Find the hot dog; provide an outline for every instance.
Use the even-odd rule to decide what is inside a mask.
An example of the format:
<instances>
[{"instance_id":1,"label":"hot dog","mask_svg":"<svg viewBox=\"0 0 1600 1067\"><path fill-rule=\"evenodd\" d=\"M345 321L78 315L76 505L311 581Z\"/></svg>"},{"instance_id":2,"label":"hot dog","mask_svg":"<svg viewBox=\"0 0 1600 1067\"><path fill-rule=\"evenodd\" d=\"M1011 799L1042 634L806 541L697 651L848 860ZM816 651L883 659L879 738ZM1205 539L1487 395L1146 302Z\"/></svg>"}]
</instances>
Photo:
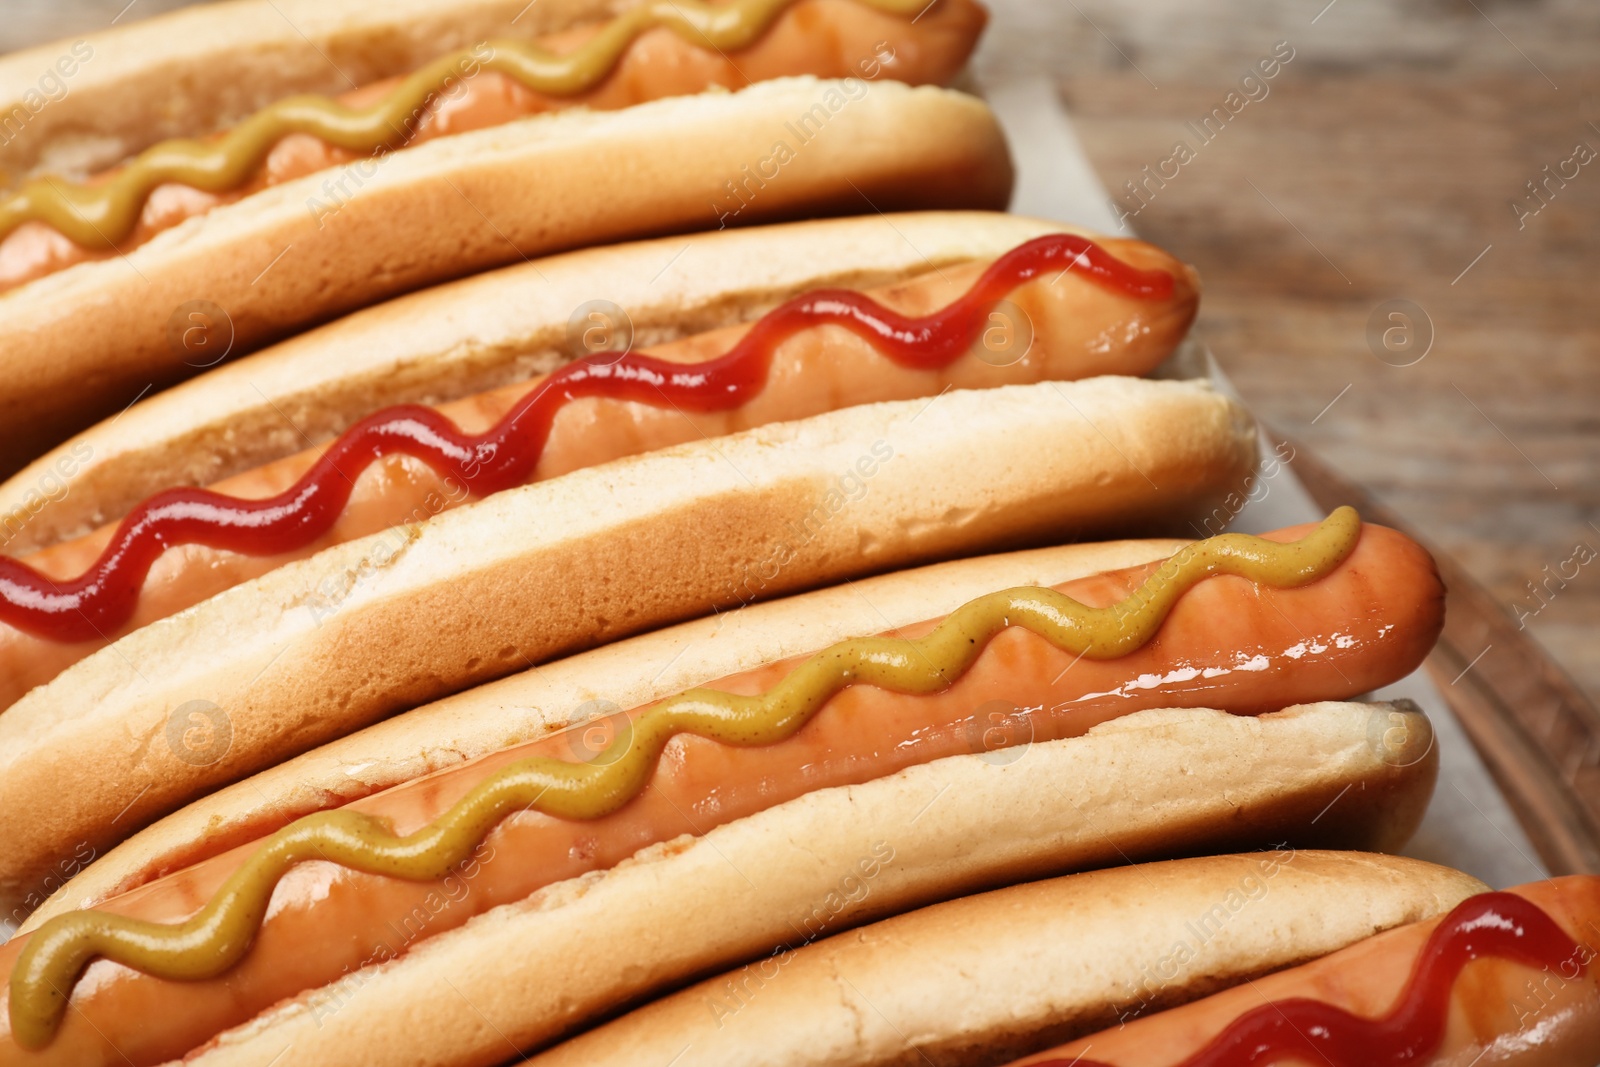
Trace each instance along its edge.
<instances>
[{"instance_id":1,"label":"hot dog","mask_svg":"<svg viewBox=\"0 0 1600 1067\"><path fill-rule=\"evenodd\" d=\"M1063 878L952 901L762 960L659 1001L527 1061L542 1067L656 1062L663 1050L698 1064L870 1065L913 1061L958 1065L997 1063L1073 1034L1086 1035L1015 1061L1015 1067L1228 1067L1313 1064L1348 1067L1388 1064L1588 1064L1600 1053L1600 979L1593 964L1600 911L1600 878L1571 876L1496 893L1465 875L1416 861L1351 853L1279 850L1142 865Z\"/></svg>"},{"instance_id":2,"label":"hot dog","mask_svg":"<svg viewBox=\"0 0 1600 1067\"><path fill-rule=\"evenodd\" d=\"M737 229L582 250L490 272L390 301L273 346L269 352L225 363L180 386L151 396L74 438L0 486L0 511L6 551L16 556L84 534L126 513L143 498L174 485L205 485L294 453L335 436L372 411L394 404L447 402L546 373L580 356L629 347L642 350L695 333L753 320L793 296L818 288L874 288L1001 254L1042 234L1081 232L1058 224L987 212L925 212ZM1162 305L1143 301L1129 327L1149 326L1148 342L1163 350L1181 333L1191 273L1170 264L1177 276L1171 318L1145 317ZM580 326L609 325L611 332L586 339L572 320L599 298L616 306L608 317L577 316ZM1081 291L1087 301L1107 292L1067 276L1055 288ZM1086 322L1107 314L1087 303L1081 311Z\"/></svg>"},{"instance_id":3,"label":"hot dog","mask_svg":"<svg viewBox=\"0 0 1600 1067\"><path fill-rule=\"evenodd\" d=\"M1181 547L1182 542L1154 541L1049 549L949 564L874 579L852 587L797 596L783 606L755 607L643 636L489 684L354 734L195 802L106 856L39 912L45 917L65 907L86 907L162 873L185 867L332 804L349 802L568 725L574 709L594 711L594 678L603 676L611 713L652 702L699 683L887 625L902 627L942 614L995 589L1076 581L1085 593L1105 597ZM1208 613L1203 601L1217 591L1203 587L1176 609L1156 643L1114 661L1078 663L1072 670L1072 691L1110 691L1114 678L1159 681L1092 701L1104 711L1165 703L1213 704L1241 711L1281 706L1287 697L1316 698L1360 692L1419 658L1437 625L1436 582L1424 558L1388 530L1375 529L1380 544L1339 575L1340 586L1296 591L1300 614L1279 617L1271 608L1294 602L1275 599L1254 609L1265 616L1235 635L1202 636L1228 606L1225 598ZM1373 587L1421 614L1404 621L1379 611L1354 631L1340 628L1341 614L1370 599ZM1173 669L1205 651L1214 658L1245 655L1244 670L1183 678ZM1391 742L1428 747L1399 729ZM1396 826L1408 827L1414 813L1395 811ZM1281 630L1283 653L1264 654ZM1193 626L1181 647L1173 644L1184 626ZM1288 682L1302 663L1309 674Z\"/></svg>"},{"instance_id":4,"label":"hot dog","mask_svg":"<svg viewBox=\"0 0 1600 1067\"><path fill-rule=\"evenodd\" d=\"M78 663L0 714L0 827L8 846L0 860L0 884L12 901L33 893L82 842L100 850L215 787L400 711L575 650L723 607L929 559L1104 530L1180 525L1241 481L1255 462L1253 430L1235 404L1197 383L1097 377L1086 381L950 391L936 398L865 405L653 452L501 492L465 507L321 551L140 629Z\"/></svg>"},{"instance_id":5,"label":"hot dog","mask_svg":"<svg viewBox=\"0 0 1600 1067\"><path fill-rule=\"evenodd\" d=\"M291 823L257 841L231 841L226 821L200 813L219 839L162 855L163 826L107 858L122 866L85 884L116 889L90 912L51 908L1 957L11 969L12 1041L73 1062L155 1062L200 1047L201 1058L246 1060L285 1040L313 1061L398 1054L370 1011L431 1017L404 1037L416 1062L497 1062L513 1046L544 1043L592 1014L783 939L796 902L836 874L819 856L850 854L860 834L895 833L906 862L865 897L835 909L849 922L981 885L1079 867L1122 854L1147 855L1281 837L1384 848L1405 839L1426 802L1435 767L1425 718L1397 707L1321 703L1275 712L1285 702L1349 696L1407 673L1437 636L1440 590L1428 557L1404 538L1340 511L1315 528L1212 539L1130 568L978 596L941 619L918 621L906 609L926 602L931 574L901 574L858 592L897 624L886 638L853 639L799 656L753 649L818 616L808 597L778 606L706 662L740 662L742 670L605 720L601 742L562 732L491 750L482 726L505 693L468 694L430 717L459 724L447 743L467 760ZM676 932L695 914L721 925L703 937L623 939L593 968L563 966L562 980L531 996L523 978L551 965L575 918L563 908L613 894L611 908ZM497 1008L490 1028L412 1002L425 984L459 980L449 954L475 954L481 980L518 998L514 1018ZM344 742L349 753L394 751L430 727L428 710ZM381 985L324 1018L318 991L350 974ZM128 955L177 935L123 923L171 923L204 906L177 955ZM637 655L637 641L559 671L553 687ZM1071 565L1069 556L973 562L984 576ZM93 963L71 1004L51 996L103 952L135 966ZM469 867L472 887L451 906L428 905ZM1159 545L1099 549L1090 559L1137 558ZM389 930L421 915L397 962ZM772 872L724 896L752 863ZM927 799L942 788L960 793L945 810ZM390 833L431 841L425 856ZM1354 790L1338 820L1320 817ZM166 995L183 997L181 1013L159 1007ZM661 636L655 647L682 646L680 633ZM271 774L236 789L274 788ZM190 865L157 878L162 864Z\"/></svg>"},{"instance_id":6,"label":"hot dog","mask_svg":"<svg viewBox=\"0 0 1600 1067\"><path fill-rule=\"evenodd\" d=\"M1593 966L1600 946L1600 877L1570 876L1471 897L1444 916L1382 933L1315 961L1165 1013L1134 1021L1118 1032L1092 1036L1027 1061L1032 1067L1077 1062L1083 1067L1137 1063L1160 1067L1241 1062L1244 1047L1264 1049L1250 1061L1261 1064L1315 1059L1340 1067L1387 1061L1440 1067L1473 1062L1539 1067L1592 1062L1600 1055L1600 968Z\"/></svg>"},{"instance_id":7,"label":"hot dog","mask_svg":"<svg viewBox=\"0 0 1600 1067\"><path fill-rule=\"evenodd\" d=\"M386 296L550 250L626 236L836 211L864 196L877 206L1003 206L1011 180L1002 138L981 104L955 94L906 87L947 84L972 50L986 16L972 0L942 0L927 9L899 0L728 0L722 3L560 3L539 14L475 2L441 40L439 12L302 14L321 34L284 42L269 28L258 44L287 60L274 75L217 86L230 54L249 45L239 28L266 17L298 24L270 0L178 15L13 56L0 65L0 90L23 94L58 57L73 58L81 90L41 110L1 104L20 132L4 153L21 182L0 196L0 282L9 380L0 468L9 471L72 431L194 371L189 358L169 347L169 327L182 334L195 307L226 320L233 354ZM87 307L114 310L113 320L73 327ZM212 42L213 53L191 51L181 34ZM658 160L654 174L632 165L638 157ZM334 54L358 57L345 72ZM332 72L339 92L322 97Z\"/></svg>"},{"instance_id":8,"label":"hot dog","mask_svg":"<svg viewBox=\"0 0 1600 1067\"><path fill-rule=\"evenodd\" d=\"M847 404L935 396L946 389L1149 371L1175 348L1195 311L1194 272L1147 244L1050 231L1043 224L979 215L934 215L788 226L706 238L569 256L511 269L538 289L592 281L596 258L610 271L659 274L658 261L714 256L736 271L758 254L808 279L787 295L767 278L700 294L726 317L756 283L774 308L753 322L703 329L639 352L595 353L593 372L580 366L474 393L449 377L476 339L478 307L504 297L507 280L488 275L458 284L448 302L425 297L367 313L386 330L402 330L421 316L456 324L453 333L385 352L389 365L406 364L417 390L417 363L442 350L423 387L464 390L430 416L413 408L387 409L353 388L372 368L353 367L322 389L327 421L346 431L331 443L287 453L213 483L207 506L226 509L241 500L295 500L316 485L349 495L310 523L281 513L278 525L299 524L295 542L229 539L220 516L207 528L175 532L178 520L159 518L161 492L192 470L225 470L271 455L266 437L213 398L231 387L203 377L73 440L18 475L8 487L20 500L6 524L14 542L48 545L14 563L0 559L0 707L132 630L290 561L520 482L540 480L638 452L819 413ZM510 477L453 463L448 455L408 455L403 445L383 451L381 426L422 414L470 438L521 425L507 440L528 452L524 469ZM250 357L218 374L248 382L259 405L259 380L292 378L295 365L333 362L329 349L350 343L347 328ZM814 252L826 240L836 272L840 242L854 245L853 270L876 272L893 256L899 278L863 291L815 288ZM54 504L29 500L30 486L64 461L85 454L98 458ZM944 263L909 272L905 231L944 238ZM657 369L721 367L736 391L656 379ZM280 395L267 402L282 447L284 407L303 413L309 401ZM123 520L52 544L59 530L77 530L85 516ZM535 314L514 323L523 336L552 325ZM892 328L917 340L899 345L872 331ZM948 257L961 243L977 252L963 261ZM677 322L694 321L692 309L678 307ZM329 452L345 457L329 472ZM518 350L499 347L503 362ZM856 318L839 324L846 306Z\"/></svg>"}]
</instances>

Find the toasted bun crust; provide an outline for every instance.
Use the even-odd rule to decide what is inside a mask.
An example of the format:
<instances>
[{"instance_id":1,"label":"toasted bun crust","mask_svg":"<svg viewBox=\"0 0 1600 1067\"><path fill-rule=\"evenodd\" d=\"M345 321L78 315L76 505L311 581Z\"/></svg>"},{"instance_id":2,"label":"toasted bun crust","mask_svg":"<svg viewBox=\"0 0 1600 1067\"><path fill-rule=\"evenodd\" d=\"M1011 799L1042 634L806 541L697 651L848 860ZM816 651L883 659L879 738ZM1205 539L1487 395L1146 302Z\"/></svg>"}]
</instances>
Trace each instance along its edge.
<instances>
[{"instance_id":1,"label":"toasted bun crust","mask_svg":"<svg viewBox=\"0 0 1600 1067\"><path fill-rule=\"evenodd\" d=\"M1464 874L1420 861L1359 853L1284 851L1183 860L1087 873L978 895L902 915L699 984L534 1057L536 1067L602 1067L670 1062L675 1054L700 1067L871 1067L915 1063L954 1067L999 1063L1332 951L1389 928L1434 917L1487 887Z\"/></svg>"},{"instance_id":2,"label":"toasted bun crust","mask_svg":"<svg viewBox=\"0 0 1600 1067\"><path fill-rule=\"evenodd\" d=\"M428 773L565 728L598 700L625 710L767 663L821 649L835 642L944 615L976 596L1017 585L1048 585L1166 557L1186 541L1146 540L1060 546L950 562L892 573L710 616L593 649L420 707L295 757L191 803L130 838L78 874L27 920L24 931L63 911L91 907L106 898L270 832L307 813L342 804Z\"/></svg>"},{"instance_id":3,"label":"toasted bun crust","mask_svg":"<svg viewBox=\"0 0 1600 1067\"><path fill-rule=\"evenodd\" d=\"M840 219L728 230L577 251L509 267L392 300L310 331L152 396L44 455L0 487L6 553L18 554L81 534L118 517L153 492L174 486L208 484L329 438L381 407L402 403L438 403L549 372L574 355L568 325L577 308L599 297L626 308L637 348L755 318L802 291L831 286L872 287L976 258L994 257L1040 234L1074 230L1058 224L989 212L932 212ZM69 471L70 492L45 494L53 480Z\"/></svg>"},{"instance_id":4,"label":"toasted bun crust","mask_svg":"<svg viewBox=\"0 0 1600 1067\"><path fill-rule=\"evenodd\" d=\"M1110 529L1180 525L1240 481L1256 462L1253 428L1240 407L1200 383L1101 377L1081 382L952 392L931 400L868 405L623 460L509 491L434 518L325 550L130 634L30 693L0 717L0 888L10 903L41 887L54 864L84 843L101 850L205 792L399 711L566 653L731 604L926 560ZM196 751L185 738L194 700L226 730Z\"/></svg>"},{"instance_id":5,"label":"toasted bun crust","mask_svg":"<svg viewBox=\"0 0 1600 1067\"><path fill-rule=\"evenodd\" d=\"M0 146L0 169L15 176L43 169L80 174L112 165L164 138L201 136L237 122L278 99L300 92L336 93L392 75L407 73L439 55L490 37L529 39L611 14L617 4L604 0L478 0L237 0L203 4L0 57L0 114L10 116L21 106L28 116ZM24 97L39 90L40 75L65 55L84 55L88 55L66 79L69 91L40 109L27 108Z\"/></svg>"},{"instance_id":6,"label":"toasted bun crust","mask_svg":"<svg viewBox=\"0 0 1600 1067\"><path fill-rule=\"evenodd\" d=\"M234 355L397 293L564 248L734 222L741 224L819 214L941 207L1004 208L1013 173L1002 133L982 101L946 90L878 81L851 100L835 82L796 78L764 82L735 93L710 92L609 112L563 111L437 140L272 187L169 229L123 257L79 264L0 295L0 371L8 384L0 403L0 471L13 472L67 435L126 407L152 386L162 388L199 370L168 342L169 322L182 305L202 299L222 308L232 326ZM729 201L725 183L796 137L785 125L815 106L830 115L819 132L792 151L776 177L745 201Z\"/></svg>"},{"instance_id":7,"label":"toasted bun crust","mask_svg":"<svg viewBox=\"0 0 1600 1067\"><path fill-rule=\"evenodd\" d=\"M1100 725L1081 738L1033 745L1015 762L987 761L979 755L951 757L854 787L824 789L707 833L650 848L611 870L587 875L486 913L458 929L415 942L399 960L370 967L280 1005L214 1041L191 1061L203 1064L262 1064L290 1044L298 1063L348 1064L355 1049L363 1062L482 1066L506 1061L511 1050L539 1047L602 1015L680 982L887 915L993 885L1182 852L1249 849L1287 841L1297 847L1358 847L1374 833L1387 838L1384 806L1367 803L1368 794L1425 793L1428 776L1377 755L1371 728L1374 714L1389 722L1386 706L1317 703L1249 719L1195 709L1146 711ZM1322 924L1347 923L1343 941L1422 915L1479 888L1463 875L1437 875L1435 885L1406 889L1414 879L1397 879L1390 906L1364 914L1343 899L1327 918L1296 906L1298 948L1284 962L1317 951ZM1342 791L1362 800L1339 820L1316 817ZM1214 902L1208 893L1204 906L1172 914L1196 917ZM1394 860L1398 870L1439 870Z\"/></svg>"}]
</instances>

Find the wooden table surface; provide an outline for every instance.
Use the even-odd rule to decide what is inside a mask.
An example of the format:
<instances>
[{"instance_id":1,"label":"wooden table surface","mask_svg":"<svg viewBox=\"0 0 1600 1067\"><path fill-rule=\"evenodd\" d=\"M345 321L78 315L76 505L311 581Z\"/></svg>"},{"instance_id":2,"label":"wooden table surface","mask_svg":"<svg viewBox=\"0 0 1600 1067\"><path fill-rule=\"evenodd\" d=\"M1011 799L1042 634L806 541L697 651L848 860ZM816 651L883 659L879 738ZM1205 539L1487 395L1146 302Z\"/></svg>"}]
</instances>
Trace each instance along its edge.
<instances>
[{"instance_id":1,"label":"wooden table surface","mask_svg":"<svg viewBox=\"0 0 1600 1067\"><path fill-rule=\"evenodd\" d=\"M1099 171L1142 234L1200 267L1207 284L1200 329L1257 413L1392 507L1509 605L1593 698L1600 699L1600 450L1600 243L1600 161L1578 162L1600 148L1600 5L1591 0L1256 0L997 0L995 18L975 65L980 71L1045 72L1053 78ZM8 0L0 47L7 50L178 6L175 0ZM1414 334L1384 333L1395 300L1411 301ZM1293 54L1262 80L1257 63ZM1125 190L1129 182L1144 182L1142 201ZM1216 108L1207 139L1196 128Z\"/></svg>"}]
</instances>

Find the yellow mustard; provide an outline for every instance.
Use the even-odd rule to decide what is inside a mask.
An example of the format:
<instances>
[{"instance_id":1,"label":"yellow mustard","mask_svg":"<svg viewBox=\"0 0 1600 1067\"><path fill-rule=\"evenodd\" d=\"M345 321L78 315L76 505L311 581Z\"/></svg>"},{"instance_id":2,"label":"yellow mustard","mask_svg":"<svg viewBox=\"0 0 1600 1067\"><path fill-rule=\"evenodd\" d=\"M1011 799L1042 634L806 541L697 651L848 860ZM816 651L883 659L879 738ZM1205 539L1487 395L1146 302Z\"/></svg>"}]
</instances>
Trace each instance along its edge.
<instances>
[{"instance_id":1,"label":"yellow mustard","mask_svg":"<svg viewBox=\"0 0 1600 1067\"><path fill-rule=\"evenodd\" d=\"M173 139L156 144L133 158L109 180L91 185L70 183L49 176L31 180L0 203L0 237L28 221L43 221L85 249L110 250L132 232L149 193L162 183L178 183L216 194L239 188L257 171L272 146L291 133L305 133L340 148L365 154L403 145L420 110L464 70L488 69L507 76L534 91L553 96L577 95L604 79L638 35L661 26L692 43L725 52L742 50L760 37L794 0L733 0L720 4L697 0L648 0L611 21L575 51L561 55L526 41L502 40L443 56L407 77L386 99L367 108L349 108L323 95L296 95L266 107L217 140ZM857 0L874 9L911 17L927 5L927 0Z\"/></svg>"},{"instance_id":2,"label":"yellow mustard","mask_svg":"<svg viewBox=\"0 0 1600 1067\"><path fill-rule=\"evenodd\" d=\"M1089 607L1053 589L1021 587L988 594L959 607L921 639L875 636L845 640L816 653L762 695L737 695L699 687L645 707L594 759L581 763L542 757L523 759L490 776L431 824L401 838L380 817L349 811L315 812L270 835L196 915L180 924L161 924L90 910L57 915L31 934L10 979L10 1018L13 1038L26 1049L45 1046L59 1027L72 986L91 959L101 956L163 979L198 980L221 975L244 956L260 926L275 885L293 865L309 860L327 860L357 871L418 881L441 879L465 860L503 818L528 808L563 819L590 820L615 812L643 790L670 738L684 732L733 746L765 746L793 736L835 693L860 683L903 694L931 694L955 684L999 632L1018 625L1069 652L1092 659L1114 659L1149 643L1179 597L1210 575L1230 574L1275 588L1303 586L1328 574L1354 550L1362 525L1354 509L1342 506L1299 541L1281 543L1241 534L1224 534L1188 545L1163 563L1127 599L1103 608Z\"/></svg>"}]
</instances>

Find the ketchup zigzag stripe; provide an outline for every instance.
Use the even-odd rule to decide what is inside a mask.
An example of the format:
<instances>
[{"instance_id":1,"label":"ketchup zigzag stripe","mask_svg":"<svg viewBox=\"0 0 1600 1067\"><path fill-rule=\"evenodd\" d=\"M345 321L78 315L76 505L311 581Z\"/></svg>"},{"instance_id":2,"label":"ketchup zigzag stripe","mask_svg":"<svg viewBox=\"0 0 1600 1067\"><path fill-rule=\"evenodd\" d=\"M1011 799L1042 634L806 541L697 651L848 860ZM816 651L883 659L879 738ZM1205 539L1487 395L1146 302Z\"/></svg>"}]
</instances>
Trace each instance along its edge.
<instances>
[{"instance_id":1,"label":"ketchup zigzag stripe","mask_svg":"<svg viewBox=\"0 0 1600 1067\"><path fill-rule=\"evenodd\" d=\"M1426 1062L1443 1040L1453 987L1465 965L1481 957L1500 958L1538 970L1578 962L1579 946L1551 917L1529 900L1510 892L1491 892L1471 897L1452 910L1432 932L1394 1008L1384 1016L1368 1019L1308 997L1266 1003L1238 1017L1208 1043L1174 1067L1263 1067L1288 1061L1326 1064L1330 1067L1401 1067ZM1097 1060L1060 1058L1033 1062L1028 1067L1111 1067Z\"/></svg>"},{"instance_id":2,"label":"ketchup zigzag stripe","mask_svg":"<svg viewBox=\"0 0 1600 1067\"><path fill-rule=\"evenodd\" d=\"M905 317L851 290L819 290L796 298L764 316L726 354L706 362L685 364L636 353L582 359L548 375L483 435L466 435L438 411L418 405L393 406L368 416L336 439L299 481L278 496L248 501L200 488L169 489L148 498L129 513L97 561L76 579L56 582L15 558L0 557L0 621L39 637L62 642L87 641L117 630L131 617L151 565L168 548L190 543L255 555L289 553L312 543L332 526L347 503L355 480L369 464L397 452L419 458L441 473L457 477L477 496L525 484L535 472L556 414L573 398L600 397L706 412L736 409L762 390L775 347L802 330L830 324L849 329L902 366L938 370L966 353L995 303L1017 287L1041 275L1071 270L1133 298L1155 300L1170 297L1175 281L1166 271L1134 269L1083 236L1059 234L1036 238L999 257L965 295L927 317Z\"/></svg>"}]
</instances>

